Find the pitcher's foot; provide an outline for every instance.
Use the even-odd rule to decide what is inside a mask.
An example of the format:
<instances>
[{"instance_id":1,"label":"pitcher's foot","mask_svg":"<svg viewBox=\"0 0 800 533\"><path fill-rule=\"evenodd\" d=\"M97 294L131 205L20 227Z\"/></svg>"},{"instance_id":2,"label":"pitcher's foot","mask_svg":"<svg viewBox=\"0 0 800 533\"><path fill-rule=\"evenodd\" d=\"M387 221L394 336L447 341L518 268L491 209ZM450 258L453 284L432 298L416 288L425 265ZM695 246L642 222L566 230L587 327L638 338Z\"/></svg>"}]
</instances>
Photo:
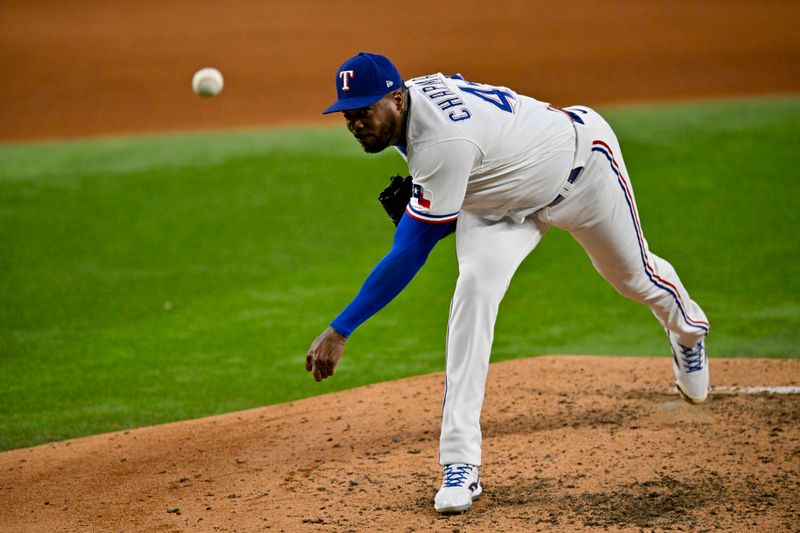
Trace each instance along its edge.
<instances>
[{"instance_id":1,"label":"pitcher's foot","mask_svg":"<svg viewBox=\"0 0 800 533\"><path fill-rule=\"evenodd\" d=\"M478 466L463 464L452 464L445 466L442 485L435 497L434 505L437 512L442 513L457 513L467 511L471 506L473 501L481 495L482 491L480 484Z\"/></svg>"}]
</instances>

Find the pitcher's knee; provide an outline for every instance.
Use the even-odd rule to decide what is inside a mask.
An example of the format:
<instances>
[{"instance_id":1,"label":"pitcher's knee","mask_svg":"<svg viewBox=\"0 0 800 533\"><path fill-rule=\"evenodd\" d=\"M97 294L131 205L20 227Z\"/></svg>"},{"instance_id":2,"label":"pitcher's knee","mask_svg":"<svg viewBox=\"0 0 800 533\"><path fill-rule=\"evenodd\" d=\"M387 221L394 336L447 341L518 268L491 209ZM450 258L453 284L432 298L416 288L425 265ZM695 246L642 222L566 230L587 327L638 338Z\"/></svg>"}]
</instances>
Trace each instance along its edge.
<instances>
[{"instance_id":1,"label":"pitcher's knee","mask_svg":"<svg viewBox=\"0 0 800 533\"><path fill-rule=\"evenodd\" d=\"M490 276L481 276L474 272L461 272L457 281L455 294L459 297L467 299L474 302L495 303L499 303L505 291L503 284L494 279Z\"/></svg>"},{"instance_id":2,"label":"pitcher's knee","mask_svg":"<svg viewBox=\"0 0 800 533\"><path fill-rule=\"evenodd\" d=\"M621 279L615 280L612 284L619 294L631 300L645 304L652 299L653 285L644 280L638 275L634 276L629 276Z\"/></svg>"}]
</instances>

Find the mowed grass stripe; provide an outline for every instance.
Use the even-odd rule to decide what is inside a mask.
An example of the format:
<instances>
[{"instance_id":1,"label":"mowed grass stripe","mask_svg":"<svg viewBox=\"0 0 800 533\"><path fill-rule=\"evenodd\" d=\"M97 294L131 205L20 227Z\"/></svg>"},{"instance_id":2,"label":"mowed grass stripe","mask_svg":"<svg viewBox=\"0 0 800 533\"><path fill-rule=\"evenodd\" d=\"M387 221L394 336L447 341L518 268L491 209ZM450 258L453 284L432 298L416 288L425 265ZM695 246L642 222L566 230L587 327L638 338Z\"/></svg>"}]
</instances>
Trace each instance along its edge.
<instances>
[{"instance_id":1,"label":"mowed grass stripe","mask_svg":"<svg viewBox=\"0 0 800 533\"><path fill-rule=\"evenodd\" d=\"M311 341L356 293L366 274L389 247L393 229L375 199L390 174L406 170L398 154L365 155L339 124L328 128L276 130L0 146L0 450L87 434L225 412L442 369L447 309L457 273L452 237L442 242L411 286L392 304L355 333L335 378L318 385L303 370L304 353ZM712 356L797 357L800 337L800 271L797 241L800 155L793 140L800 138L800 98L776 98L608 110L604 113L618 133L652 251L669 259L711 319L713 331L708 343ZM495 341L495 360L549 353L668 355L664 333L646 308L620 298L594 271L582 250L565 234L554 229L521 267L502 306Z\"/></svg>"}]
</instances>

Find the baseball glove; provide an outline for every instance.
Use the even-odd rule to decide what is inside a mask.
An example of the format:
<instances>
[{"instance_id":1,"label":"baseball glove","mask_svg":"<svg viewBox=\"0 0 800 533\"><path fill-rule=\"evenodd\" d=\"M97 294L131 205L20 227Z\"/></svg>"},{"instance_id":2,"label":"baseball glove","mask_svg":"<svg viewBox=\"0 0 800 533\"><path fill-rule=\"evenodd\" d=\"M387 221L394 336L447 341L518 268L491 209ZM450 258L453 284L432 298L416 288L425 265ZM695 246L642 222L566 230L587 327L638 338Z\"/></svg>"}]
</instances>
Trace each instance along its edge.
<instances>
[{"instance_id":1,"label":"baseball glove","mask_svg":"<svg viewBox=\"0 0 800 533\"><path fill-rule=\"evenodd\" d=\"M402 177L398 175L395 175L390 177L390 184L379 194L378 199L392 222L397 226L404 213L412 195L412 180L411 176Z\"/></svg>"},{"instance_id":2,"label":"baseball glove","mask_svg":"<svg viewBox=\"0 0 800 533\"><path fill-rule=\"evenodd\" d=\"M412 196L412 176L403 177L398 175L395 175L390 177L390 184L378 195L378 199L389 217L396 227L398 225ZM445 236L455 232L456 224L454 221Z\"/></svg>"}]
</instances>

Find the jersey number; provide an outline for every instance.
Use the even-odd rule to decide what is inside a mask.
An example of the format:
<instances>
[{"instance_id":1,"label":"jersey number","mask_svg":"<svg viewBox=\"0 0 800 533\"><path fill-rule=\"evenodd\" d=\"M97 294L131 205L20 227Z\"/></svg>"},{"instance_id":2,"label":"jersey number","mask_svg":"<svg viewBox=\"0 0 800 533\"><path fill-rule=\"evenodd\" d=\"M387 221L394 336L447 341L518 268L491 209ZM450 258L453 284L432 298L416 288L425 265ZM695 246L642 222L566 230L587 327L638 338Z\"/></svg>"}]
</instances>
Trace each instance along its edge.
<instances>
[{"instance_id":1,"label":"jersey number","mask_svg":"<svg viewBox=\"0 0 800 533\"><path fill-rule=\"evenodd\" d=\"M471 86L459 86L460 90L474 95L494 105L504 112L514 113L515 96L513 94L494 87L484 85L480 88L473 86L479 84L474 84Z\"/></svg>"}]
</instances>

